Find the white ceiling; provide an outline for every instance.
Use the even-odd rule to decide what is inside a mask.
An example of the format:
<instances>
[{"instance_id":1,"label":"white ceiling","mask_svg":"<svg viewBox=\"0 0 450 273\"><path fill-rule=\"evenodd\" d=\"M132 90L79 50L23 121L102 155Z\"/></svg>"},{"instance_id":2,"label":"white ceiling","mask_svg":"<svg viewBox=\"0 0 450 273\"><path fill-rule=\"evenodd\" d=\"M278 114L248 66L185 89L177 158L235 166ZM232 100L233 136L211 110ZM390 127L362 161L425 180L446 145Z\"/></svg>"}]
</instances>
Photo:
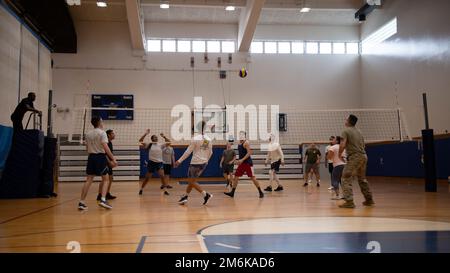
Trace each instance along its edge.
<instances>
[{"instance_id":1,"label":"white ceiling","mask_svg":"<svg viewBox=\"0 0 450 273\"><path fill-rule=\"evenodd\" d=\"M343 26L356 25L359 23L354 18L354 14L362 1L358 0L266 0L266 2L259 19L259 24L308 25L338 25ZM240 6L245 5L245 0L172 0L170 9L159 9L159 0L141 0L142 13L146 22L204 23L223 24L238 24L242 8L238 8L234 11L225 11L224 7L227 2ZM95 1L81 0L82 6L73 6L69 8L73 18L78 21L125 21L127 20L124 0L107 0L108 4L108 8L98 8ZM300 13L299 9L303 4L306 1L307 5L313 7L312 11L308 13ZM314 9L315 6L320 8Z\"/></svg>"}]
</instances>

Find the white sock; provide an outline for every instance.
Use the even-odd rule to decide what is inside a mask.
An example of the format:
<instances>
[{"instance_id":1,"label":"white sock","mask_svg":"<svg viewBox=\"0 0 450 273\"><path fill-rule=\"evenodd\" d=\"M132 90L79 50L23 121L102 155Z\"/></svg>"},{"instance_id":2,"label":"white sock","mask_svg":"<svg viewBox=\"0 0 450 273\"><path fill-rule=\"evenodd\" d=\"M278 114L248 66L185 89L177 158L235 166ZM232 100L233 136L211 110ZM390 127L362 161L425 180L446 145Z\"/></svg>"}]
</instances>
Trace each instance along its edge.
<instances>
[{"instance_id":1,"label":"white sock","mask_svg":"<svg viewBox=\"0 0 450 273\"><path fill-rule=\"evenodd\" d=\"M207 193L206 191L202 191L203 198L204 197L208 194Z\"/></svg>"},{"instance_id":2,"label":"white sock","mask_svg":"<svg viewBox=\"0 0 450 273\"><path fill-rule=\"evenodd\" d=\"M101 201L106 202L106 198L105 197L101 197Z\"/></svg>"},{"instance_id":3,"label":"white sock","mask_svg":"<svg viewBox=\"0 0 450 273\"><path fill-rule=\"evenodd\" d=\"M78 202L85 205L85 201L83 200L81 200Z\"/></svg>"}]
</instances>

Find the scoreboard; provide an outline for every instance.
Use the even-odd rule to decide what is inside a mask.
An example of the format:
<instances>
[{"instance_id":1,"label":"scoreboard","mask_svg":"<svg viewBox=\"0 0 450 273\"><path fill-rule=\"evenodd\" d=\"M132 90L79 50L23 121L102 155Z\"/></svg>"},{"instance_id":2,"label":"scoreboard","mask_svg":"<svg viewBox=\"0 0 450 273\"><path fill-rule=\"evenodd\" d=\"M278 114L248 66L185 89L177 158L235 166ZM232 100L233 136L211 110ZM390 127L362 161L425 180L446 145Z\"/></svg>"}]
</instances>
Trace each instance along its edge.
<instances>
[{"instance_id":1,"label":"scoreboard","mask_svg":"<svg viewBox=\"0 0 450 273\"><path fill-rule=\"evenodd\" d=\"M92 116L98 116L105 120L134 120L134 115L133 110L126 110L127 108L132 109L134 108L134 99L133 95L111 95L97 94L93 94L91 102L92 108L123 108L124 110L106 110L107 109L101 110L92 109Z\"/></svg>"}]
</instances>

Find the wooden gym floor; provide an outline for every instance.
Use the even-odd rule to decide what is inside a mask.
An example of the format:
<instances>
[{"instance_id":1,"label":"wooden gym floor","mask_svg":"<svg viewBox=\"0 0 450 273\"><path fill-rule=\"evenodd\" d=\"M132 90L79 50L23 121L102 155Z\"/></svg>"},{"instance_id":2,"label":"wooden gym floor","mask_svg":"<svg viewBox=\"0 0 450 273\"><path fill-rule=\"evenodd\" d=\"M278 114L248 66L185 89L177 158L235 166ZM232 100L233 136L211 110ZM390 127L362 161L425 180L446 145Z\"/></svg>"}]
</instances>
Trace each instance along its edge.
<instances>
[{"instance_id":1,"label":"wooden gym floor","mask_svg":"<svg viewBox=\"0 0 450 273\"><path fill-rule=\"evenodd\" d=\"M203 185L205 189L215 195L207 206L202 206L201 195L193 191L187 205L181 206L176 202L186 187L173 179L170 184L174 186L167 197L161 194L158 180L152 180L145 190L143 196L138 196L138 182L115 182L111 192L119 197L111 202L114 208L109 211L97 206L95 199L98 187L98 182L92 186L87 199L88 211L79 213L77 206L82 183L59 183L58 188L58 198L48 199L0 200L0 252L70 252L66 245L71 241L79 242L81 252L195 252L215 251L204 243L197 232L212 225L217 235L217 224L225 224L224 233L231 232L226 224L244 220L269 221L283 218L283 228L288 226L289 219L308 222L318 219L328 219L324 227L317 224L315 229L328 228L334 225L339 226L340 231L348 230L365 232L381 229L385 231L388 225L399 231L420 230L424 227L450 231L450 196L448 181L439 181L438 193L425 193L422 179L371 177L370 181L374 195L376 206L368 209L360 204L363 200L358 186L354 184L355 202L357 207L353 209L338 209L335 201L330 200L329 181L323 181L320 188L313 186L302 188L303 180L282 181L285 188L284 192L267 193L265 199L259 200L255 187L244 180L239 186L234 199L224 196L224 185ZM235 225L232 232L239 233L241 228L248 235L259 233L278 233L264 224L246 224L245 228ZM356 225L351 221L344 219L378 219L371 224L366 220ZM402 224L390 223L389 219L396 220L403 219L410 220ZM223 245L233 250L245 252L245 248ZM303 226L294 232L311 232ZM263 186L267 186L267 181L262 181ZM208 179L208 181L216 181L220 179ZM295 253L295 249L287 250ZM420 227L414 228L417 223Z\"/></svg>"}]
</instances>

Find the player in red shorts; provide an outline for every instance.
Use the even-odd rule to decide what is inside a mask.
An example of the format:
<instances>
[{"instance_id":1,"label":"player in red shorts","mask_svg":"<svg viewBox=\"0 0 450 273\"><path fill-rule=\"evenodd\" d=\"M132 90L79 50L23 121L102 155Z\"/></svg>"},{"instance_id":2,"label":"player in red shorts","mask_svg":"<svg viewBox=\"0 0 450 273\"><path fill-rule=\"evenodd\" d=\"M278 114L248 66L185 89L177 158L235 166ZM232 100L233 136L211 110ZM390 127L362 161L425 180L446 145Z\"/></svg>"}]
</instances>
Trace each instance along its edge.
<instances>
[{"instance_id":1,"label":"player in red shorts","mask_svg":"<svg viewBox=\"0 0 450 273\"><path fill-rule=\"evenodd\" d=\"M232 188L230 192L223 193L228 196L233 197L240 177L245 174L252 180L254 184L257 188L259 192L259 198L263 198L264 194L261 189L258 181L257 181L253 171L253 163L251 158L252 152L249 141L246 138L246 132L240 132L240 141L238 145L239 160L235 161L238 167L234 175L234 179L232 184Z\"/></svg>"}]
</instances>

